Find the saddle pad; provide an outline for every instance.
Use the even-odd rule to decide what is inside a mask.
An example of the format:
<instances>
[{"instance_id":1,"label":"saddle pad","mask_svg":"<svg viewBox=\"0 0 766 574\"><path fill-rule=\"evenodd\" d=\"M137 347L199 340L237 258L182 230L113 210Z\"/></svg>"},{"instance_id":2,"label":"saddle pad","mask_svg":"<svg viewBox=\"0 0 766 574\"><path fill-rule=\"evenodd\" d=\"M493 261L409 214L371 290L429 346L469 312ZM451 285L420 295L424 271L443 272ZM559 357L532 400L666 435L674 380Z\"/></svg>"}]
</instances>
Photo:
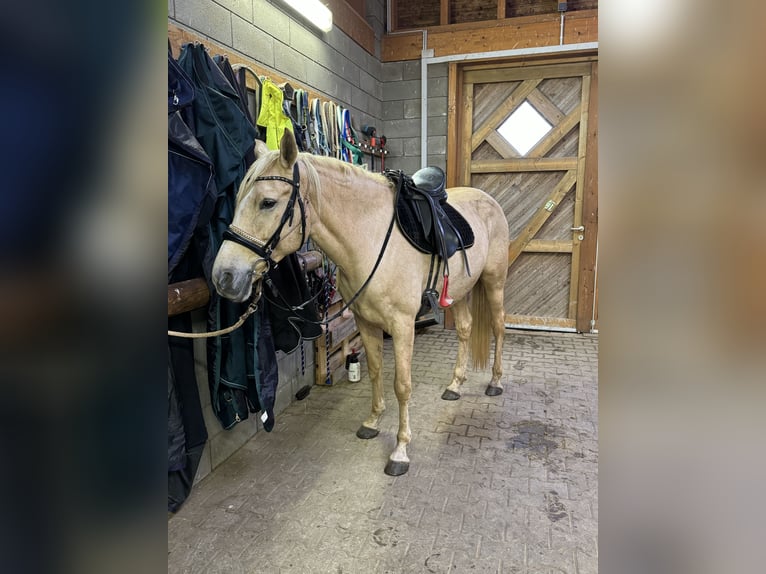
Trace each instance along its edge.
<instances>
[{"instance_id":1,"label":"saddle pad","mask_svg":"<svg viewBox=\"0 0 766 574\"><path fill-rule=\"evenodd\" d=\"M415 248L424 253L439 253L431 241L432 232L426 235L411 203L403 194L398 193L396 203L396 217L398 226L402 233ZM453 227L458 231L463 241L463 245L466 249L474 244L474 235L472 229L463 216L448 203L441 204L441 206ZM449 225L444 225L445 241L449 257L461 248L457 237Z\"/></svg>"}]
</instances>

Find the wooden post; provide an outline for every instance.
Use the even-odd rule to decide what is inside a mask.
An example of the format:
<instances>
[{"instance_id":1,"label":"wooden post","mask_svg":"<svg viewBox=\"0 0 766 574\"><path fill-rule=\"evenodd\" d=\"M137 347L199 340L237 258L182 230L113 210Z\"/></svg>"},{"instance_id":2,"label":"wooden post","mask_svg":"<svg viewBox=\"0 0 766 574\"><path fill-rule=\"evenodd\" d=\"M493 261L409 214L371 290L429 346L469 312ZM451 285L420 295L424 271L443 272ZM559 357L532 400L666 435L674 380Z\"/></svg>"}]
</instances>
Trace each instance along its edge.
<instances>
[{"instance_id":1,"label":"wooden post","mask_svg":"<svg viewBox=\"0 0 766 574\"><path fill-rule=\"evenodd\" d=\"M173 316L203 307L209 302L210 295L205 278L197 278L179 282L168 285L168 317ZM317 251L308 251L296 254L303 273L316 269L321 265L322 261L321 253Z\"/></svg>"},{"instance_id":2,"label":"wooden post","mask_svg":"<svg viewBox=\"0 0 766 574\"><path fill-rule=\"evenodd\" d=\"M590 332L590 321L594 314L596 249L598 234L598 73L598 62L593 62L592 68L588 114L587 141L587 156L586 160L583 187L582 224L585 228L583 241L581 242L580 271L580 277L578 289L578 305L576 321L576 329L580 332Z\"/></svg>"}]
</instances>

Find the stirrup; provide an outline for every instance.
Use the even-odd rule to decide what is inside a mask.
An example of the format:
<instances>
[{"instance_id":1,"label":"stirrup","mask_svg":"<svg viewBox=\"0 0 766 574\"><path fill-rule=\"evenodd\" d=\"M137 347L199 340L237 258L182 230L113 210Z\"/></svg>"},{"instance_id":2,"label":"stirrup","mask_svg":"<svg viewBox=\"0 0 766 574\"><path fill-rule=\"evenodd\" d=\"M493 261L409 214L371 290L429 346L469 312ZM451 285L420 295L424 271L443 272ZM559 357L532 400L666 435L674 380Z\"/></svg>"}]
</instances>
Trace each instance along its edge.
<instances>
[{"instance_id":1,"label":"stirrup","mask_svg":"<svg viewBox=\"0 0 766 574\"><path fill-rule=\"evenodd\" d=\"M429 305L431 312L432 318L437 324L441 325L443 322L443 316L440 309L438 300L439 296L438 292L434 288L429 288L424 291L424 295Z\"/></svg>"}]
</instances>

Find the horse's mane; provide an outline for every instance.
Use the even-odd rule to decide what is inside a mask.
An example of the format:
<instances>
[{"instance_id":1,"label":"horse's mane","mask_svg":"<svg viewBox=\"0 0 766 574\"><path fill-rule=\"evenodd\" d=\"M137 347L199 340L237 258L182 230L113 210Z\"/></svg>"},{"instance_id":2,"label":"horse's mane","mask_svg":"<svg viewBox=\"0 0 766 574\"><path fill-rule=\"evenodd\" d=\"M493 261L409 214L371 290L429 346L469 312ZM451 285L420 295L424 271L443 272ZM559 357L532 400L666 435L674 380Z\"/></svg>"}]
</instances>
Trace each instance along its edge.
<instances>
[{"instance_id":1,"label":"horse's mane","mask_svg":"<svg viewBox=\"0 0 766 574\"><path fill-rule=\"evenodd\" d=\"M390 180L380 173L370 172L355 165L339 161L334 158L314 155L306 153L301 153L300 158L306 160L310 163L321 165L334 169L341 175L346 178L359 177L370 179L378 184L391 185Z\"/></svg>"},{"instance_id":2,"label":"horse's mane","mask_svg":"<svg viewBox=\"0 0 766 574\"><path fill-rule=\"evenodd\" d=\"M357 166L329 157L319 156L307 153L299 153L299 160L304 160L304 164L307 168L304 172L304 178L308 181L310 188L315 190L314 194L317 211L321 214L321 186L316 167L323 167L336 173L339 180L343 181L345 185L365 189L364 180L393 189L393 183L382 174L367 171Z\"/></svg>"},{"instance_id":3,"label":"horse's mane","mask_svg":"<svg viewBox=\"0 0 766 574\"><path fill-rule=\"evenodd\" d=\"M337 172L340 178L348 180L359 178L367 179L377 184L392 187L391 181L382 174L368 171L354 165L336 160L335 158L320 156L302 152L298 159L303 161L308 168L303 175L310 187L316 190L317 194L321 188L316 166L323 166ZM279 151L275 153L269 153L260 158L253 164L245 175L238 191L236 202L238 204L247 190L251 188L256 178L267 172L274 171L275 166L279 161Z\"/></svg>"}]
</instances>

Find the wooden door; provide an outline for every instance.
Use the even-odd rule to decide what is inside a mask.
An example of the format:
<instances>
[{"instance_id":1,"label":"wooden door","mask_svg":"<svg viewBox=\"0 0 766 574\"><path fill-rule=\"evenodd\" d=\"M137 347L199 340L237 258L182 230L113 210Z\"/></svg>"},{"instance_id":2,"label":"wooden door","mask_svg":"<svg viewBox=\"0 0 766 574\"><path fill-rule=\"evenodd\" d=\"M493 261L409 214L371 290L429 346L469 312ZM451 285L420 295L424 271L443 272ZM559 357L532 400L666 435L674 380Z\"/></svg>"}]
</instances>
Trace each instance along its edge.
<instances>
[{"instance_id":1,"label":"wooden door","mask_svg":"<svg viewBox=\"0 0 766 574\"><path fill-rule=\"evenodd\" d=\"M509 221L510 239L505 305L507 326L572 331L589 331L593 317L596 232L597 228L596 125L595 100L591 96L595 88L596 63L591 61L530 66L478 64L451 67L450 135L453 141L450 173L453 185L469 185L487 191L501 204ZM535 121L525 125L520 118L525 113ZM537 133L530 140L524 143L524 136ZM537 122L540 132L533 130Z\"/></svg>"}]
</instances>

